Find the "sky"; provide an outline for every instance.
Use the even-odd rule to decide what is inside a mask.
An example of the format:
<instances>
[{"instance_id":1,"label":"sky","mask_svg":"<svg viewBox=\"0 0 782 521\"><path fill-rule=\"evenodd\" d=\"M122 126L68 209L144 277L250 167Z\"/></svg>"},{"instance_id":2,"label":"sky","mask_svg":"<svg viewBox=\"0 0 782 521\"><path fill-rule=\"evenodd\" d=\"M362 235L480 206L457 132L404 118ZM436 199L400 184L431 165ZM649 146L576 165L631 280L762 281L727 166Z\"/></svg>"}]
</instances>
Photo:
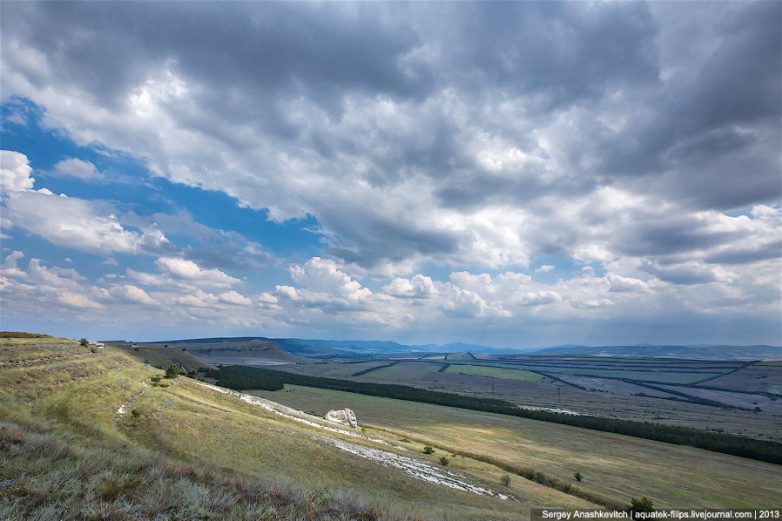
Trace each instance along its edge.
<instances>
[{"instance_id":1,"label":"sky","mask_svg":"<svg viewBox=\"0 0 782 521\"><path fill-rule=\"evenodd\" d=\"M470 342L502 347L584 344L679 343L782 344L782 2L755 2L253 3L169 2L0 2L0 182L0 328L80 337L139 340L248 335L338 339L385 339L411 343Z\"/></svg>"}]
</instances>

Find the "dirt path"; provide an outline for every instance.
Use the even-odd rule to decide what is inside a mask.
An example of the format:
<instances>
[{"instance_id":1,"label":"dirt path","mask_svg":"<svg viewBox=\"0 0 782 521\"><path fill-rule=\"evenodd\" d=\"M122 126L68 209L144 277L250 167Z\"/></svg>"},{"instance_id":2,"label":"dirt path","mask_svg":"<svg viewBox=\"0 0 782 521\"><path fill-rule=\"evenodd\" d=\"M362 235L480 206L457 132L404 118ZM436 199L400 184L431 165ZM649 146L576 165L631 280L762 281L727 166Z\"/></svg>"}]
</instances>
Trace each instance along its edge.
<instances>
[{"instance_id":1,"label":"dirt path","mask_svg":"<svg viewBox=\"0 0 782 521\"><path fill-rule=\"evenodd\" d=\"M313 438L330 445L338 449L388 467L399 469L416 479L471 493L489 496L511 501L518 501L515 497L495 491L491 489L470 483L462 475L443 469L437 468L425 462L389 451L318 435L312 435ZM198 384L223 394L235 396L244 401L291 420L322 430L361 439L368 442L389 446L385 440L370 437L351 431L321 424L319 418L269 400L198 381L194 381Z\"/></svg>"}]
</instances>

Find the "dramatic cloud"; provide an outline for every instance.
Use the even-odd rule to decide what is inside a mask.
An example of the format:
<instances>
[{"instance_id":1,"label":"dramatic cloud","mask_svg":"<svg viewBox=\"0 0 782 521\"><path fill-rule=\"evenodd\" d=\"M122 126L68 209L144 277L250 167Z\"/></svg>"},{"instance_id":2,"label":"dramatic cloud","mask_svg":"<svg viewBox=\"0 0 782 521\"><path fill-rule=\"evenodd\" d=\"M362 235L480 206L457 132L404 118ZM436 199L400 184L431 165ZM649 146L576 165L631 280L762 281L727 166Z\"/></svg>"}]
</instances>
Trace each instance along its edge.
<instances>
[{"instance_id":1,"label":"dramatic cloud","mask_svg":"<svg viewBox=\"0 0 782 521\"><path fill-rule=\"evenodd\" d=\"M107 157L134 158L159 182L229 196L234 204L281 227L301 221L321 241L315 246L270 239L243 221L241 234L216 208L201 212L199 223L185 201L144 212L106 199L60 196L35 186L26 154L5 151L2 156L3 228L26 230L59 247L121 255L152 255L156 268L122 265L114 273L158 303L164 296L204 320L210 310L232 309L246 326L339 333L343 324L360 333L374 323L394 332L437 332L441 327L488 328L497 339L512 339L514 328L536 330L545 339L551 323L598 321L630 332L634 313L653 319L707 321L720 314L739 322L754 311L769 341L779 342L782 168L782 4L761 2L687 4L630 2L404 4L258 3L2 3L0 85L10 127L29 124L36 106L43 126ZM39 177L54 181L110 179L93 162L70 152L55 158ZM130 305L132 291L103 288Z\"/></svg>"}]
</instances>

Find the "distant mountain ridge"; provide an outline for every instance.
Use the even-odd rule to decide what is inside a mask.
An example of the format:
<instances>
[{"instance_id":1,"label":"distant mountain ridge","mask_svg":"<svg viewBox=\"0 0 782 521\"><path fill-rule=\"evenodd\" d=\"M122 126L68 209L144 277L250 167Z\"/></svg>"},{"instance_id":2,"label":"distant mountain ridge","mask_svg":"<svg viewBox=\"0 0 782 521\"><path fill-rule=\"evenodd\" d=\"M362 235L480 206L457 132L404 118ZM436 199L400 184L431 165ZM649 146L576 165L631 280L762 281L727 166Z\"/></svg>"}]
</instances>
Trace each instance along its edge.
<instances>
[{"instance_id":1,"label":"distant mountain ridge","mask_svg":"<svg viewBox=\"0 0 782 521\"><path fill-rule=\"evenodd\" d=\"M682 359L723 360L782 360L782 347L766 345L734 346L730 345L710 345L706 344L690 345L658 345L638 344L627 346L579 346L575 345L559 346L536 349L529 354L534 355L578 355L616 357L675 358Z\"/></svg>"},{"instance_id":2,"label":"distant mountain ridge","mask_svg":"<svg viewBox=\"0 0 782 521\"><path fill-rule=\"evenodd\" d=\"M782 360L782 347L767 345L750 345L746 346L707 344L662 345L644 344L604 346L568 345L534 348L501 348L468 343L426 344L404 344L392 341L370 340L339 340L284 338L256 337L222 337L144 342L144 344L209 344L209 351L228 348L230 344L253 342L272 342L281 350L290 354L308 357L354 357L364 355L386 356L391 355L466 352L496 354L524 354L534 356L559 355L696 359L711 360ZM190 350L201 350L194 346Z\"/></svg>"}]
</instances>

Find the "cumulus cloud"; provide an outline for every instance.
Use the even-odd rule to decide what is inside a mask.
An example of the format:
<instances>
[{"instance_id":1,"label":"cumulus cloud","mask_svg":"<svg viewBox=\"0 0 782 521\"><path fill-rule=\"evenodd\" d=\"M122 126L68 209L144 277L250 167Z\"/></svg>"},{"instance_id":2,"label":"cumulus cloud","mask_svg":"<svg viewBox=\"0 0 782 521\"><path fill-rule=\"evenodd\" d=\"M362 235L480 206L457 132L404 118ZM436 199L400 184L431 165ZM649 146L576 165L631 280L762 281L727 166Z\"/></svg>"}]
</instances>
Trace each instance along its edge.
<instances>
[{"instance_id":1,"label":"cumulus cloud","mask_svg":"<svg viewBox=\"0 0 782 521\"><path fill-rule=\"evenodd\" d=\"M30 175L32 171L26 155L17 152L5 150L0 150L0 185L5 193L31 190L35 181Z\"/></svg>"},{"instance_id":2,"label":"cumulus cloud","mask_svg":"<svg viewBox=\"0 0 782 521\"><path fill-rule=\"evenodd\" d=\"M277 260L261 246L236 233L200 226L187 214L128 217L107 204L36 191L27 159L19 153L2 153L3 220L59 244L94 251L155 254L161 273L125 272L132 283L170 293L205 317L209 306L262 307L276 326L317 327L333 316L355 326L361 322L397 327L457 316L489 325L603 318L611 321L631 312L692 314L753 309L767 318L779 312L781 98L782 7L778 2L708 3L685 7L672 3L519 3L462 5L234 4L223 10L209 4L4 3L0 92L29 99L42 108L43 123L83 145L96 144L142 160L152 174L186 186L223 192L244 207L267 211L271 221L313 217L324 246L317 256L289 267L290 281L274 280L249 304L227 290L242 283L225 271L261 269ZM83 178L101 175L92 166L71 157L54 171ZM557 281L542 285L529 275L553 271L549 258L556 258ZM196 240L177 250L166 241L184 231Z\"/></svg>"},{"instance_id":3,"label":"cumulus cloud","mask_svg":"<svg viewBox=\"0 0 782 521\"><path fill-rule=\"evenodd\" d=\"M138 232L124 228L115 214L116 210L108 203L68 197L63 194L57 195L45 188L34 190L28 158L24 154L3 150L0 157L2 161L2 178L4 191L2 201L4 218L12 225L36 234L57 245L102 255L118 252L133 253L143 250L159 251L165 249L168 244L166 237L158 230L150 229Z\"/></svg>"},{"instance_id":4,"label":"cumulus cloud","mask_svg":"<svg viewBox=\"0 0 782 521\"><path fill-rule=\"evenodd\" d=\"M200 267L196 263L182 258L162 257L155 262L161 269L175 278L189 282L198 285L217 287L229 287L238 283L239 280L226 274L218 269L205 269Z\"/></svg>"},{"instance_id":5,"label":"cumulus cloud","mask_svg":"<svg viewBox=\"0 0 782 521\"><path fill-rule=\"evenodd\" d=\"M166 5L135 6L13 4L4 7L8 30L4 31L3 92L27 96L47 108L46 120L84 143L96 141L146 159L153 173L180 183L224 192L253 208L267 208L275 220L314 214L333 256L366 268L410 273L421 261L434 260L456 266L526 266L531 251L559 250L582 262L610 262L617 253L594 238L570 241L573 235L548 209L566 198L588 205L606 230L618 223L595 205L595 191L610 184L625 194L649 194L687 213L687 206L720 209L779 199L779 4L759 2L739 7L710 4L708 20L674 6L623 4L541 6L533 3L448 7L424 5L369 9L302 4L236 5L224 12L202 4L183 11ZM659 245L670 224L650 222L632 251L637 252ZM169 19L184 17L185 29L171 36ZM224 45L204 53L203 40ZM690 247L673 239L664 248ZM126 64L119 75L111 64ZM124 45L110 45L120 34ZM736 168L751 175L730 175Z\"/></svg>"},{"instance_id":6,"label":"cumulus cloud","mask_svg":"<svg viewBox=\"0 0 782 521\"><path fill-rule=\"evenodd\" d=\"M105 176L90 162L76 158L67 158L57 163L54 167L52 173L61 176L75 177L84 180L90 180L101 179Z\"/></svg>"},{"instance_id":7,"label":"cumulus cloud","mask_svg":"<svg viewBox=\"0 0 782 521\"><path fill-rule=\"evenodd\" d=\"M155 301L142 289L136 286L129 284L123 284L111 288L111 294L118 300L144 305L155 305Z\"/></svg>"}]
</instances>

